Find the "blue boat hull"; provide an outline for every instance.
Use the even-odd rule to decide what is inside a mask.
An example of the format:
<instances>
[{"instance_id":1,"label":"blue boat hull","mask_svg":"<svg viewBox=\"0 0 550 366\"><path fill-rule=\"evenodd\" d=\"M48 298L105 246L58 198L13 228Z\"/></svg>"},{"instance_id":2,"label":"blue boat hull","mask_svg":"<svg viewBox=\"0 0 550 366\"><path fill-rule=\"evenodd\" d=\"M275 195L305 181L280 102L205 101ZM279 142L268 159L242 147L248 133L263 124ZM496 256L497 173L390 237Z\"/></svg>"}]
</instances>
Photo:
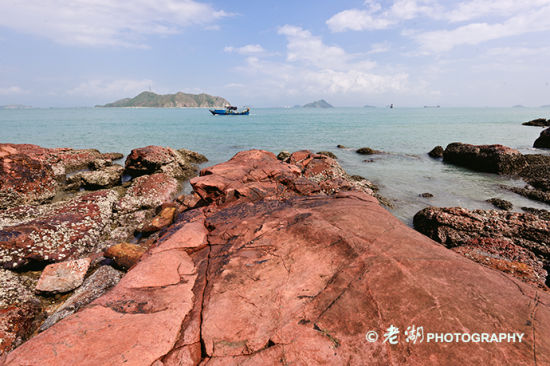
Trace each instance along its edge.
<instances>
[{"instance_id":1,"label":"blue boat hull","mask_svg":"<svg viewBox=\"0 0 550 366\"><path fill-rule=\"evenodd\" d=\"M208 110L214 115L249 115L249 109L239 112L229 110L229 111L224 109L220 109L218 110Z\"/></svg>"}]
</instances>

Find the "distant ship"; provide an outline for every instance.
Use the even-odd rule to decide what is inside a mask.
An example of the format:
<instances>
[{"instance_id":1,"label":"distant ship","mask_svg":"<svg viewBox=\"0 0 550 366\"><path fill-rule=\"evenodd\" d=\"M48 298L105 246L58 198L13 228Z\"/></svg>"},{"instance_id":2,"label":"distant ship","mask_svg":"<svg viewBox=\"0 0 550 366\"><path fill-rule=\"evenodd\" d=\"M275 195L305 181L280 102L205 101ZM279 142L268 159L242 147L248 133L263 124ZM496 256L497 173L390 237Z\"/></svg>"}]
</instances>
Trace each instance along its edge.
<instances>
[{"instance_id":1,"label":"distant ship","mask_svg":"<svg viewBox=\"0 0 550 366\"><path fill-rule=\"evenodd\" d=\"M234 106L226 106L225 109L213 109L215 110L210 109L209 111L214 115L249 115L250 109L251 108L247 108L241 111L238 111L238 108Z\"/></svg>"}]
</instances>

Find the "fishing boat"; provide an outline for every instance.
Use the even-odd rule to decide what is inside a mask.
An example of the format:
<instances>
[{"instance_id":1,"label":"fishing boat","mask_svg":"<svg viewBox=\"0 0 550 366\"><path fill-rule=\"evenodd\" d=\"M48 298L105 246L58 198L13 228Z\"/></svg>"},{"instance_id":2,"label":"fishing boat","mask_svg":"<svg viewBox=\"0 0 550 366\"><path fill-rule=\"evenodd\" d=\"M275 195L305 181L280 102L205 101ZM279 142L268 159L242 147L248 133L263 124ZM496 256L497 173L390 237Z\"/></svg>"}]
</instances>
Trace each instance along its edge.
<instances>
[{"instance_id":1,"label":"fishing boat","mask_svg":"<svg viewBox=\"0 0 550 366\"><path fill-rule=\"evenodd\" d=\"M225 109L213 109L215 110L210 109L209 111L214 115L249 115L250 109L251 108L247 108L241 111L238 111L238 108L234 106L226 106Z\"/></svg>"}]
</instances>

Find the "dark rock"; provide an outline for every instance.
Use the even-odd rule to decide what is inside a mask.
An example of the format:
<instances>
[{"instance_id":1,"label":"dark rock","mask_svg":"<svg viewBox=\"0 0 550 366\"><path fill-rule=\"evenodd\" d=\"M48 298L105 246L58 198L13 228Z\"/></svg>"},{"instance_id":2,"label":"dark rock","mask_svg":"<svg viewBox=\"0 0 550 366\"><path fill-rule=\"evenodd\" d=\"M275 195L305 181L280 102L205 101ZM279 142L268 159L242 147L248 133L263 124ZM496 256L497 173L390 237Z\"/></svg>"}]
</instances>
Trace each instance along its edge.
<instances>
[{"instance_id":1,"label":"dark rock","mask_svg":"<svg viewBox=\"0 0 550 366\"><path fill-rule=\"evenodd\" d=\"M375 150L368 147L364 147L357 150L356 149L356 153L363 155L381 154L381 151Z\"/></svg>"},{"instance_id":2,"label":"dark rock","mask_svg":"<svg viewBox=\"0 0 550 366\"><path fill-rule=\"evenodd\" d=\"M550 211L542 209L539 209L527 207L522 207L521 209L526 212L533 214L544 220L550 221Z\"/></svg>"},{"instance_id":3,"label":"dark rock","mask_svg":"<svg viewBox=\"0 0 550 366\"><path fill-rule=\"evenodd\" d=\"M319 151L321 152L317 152L317 154L322 155L328 156L329 157L333 159L338 159L336 155L333 153L329 151Z\"/></svg>"},{"instance_id":4,"label":"dark rock","mask_svg":"<svg viewBox=\"0 0 550 366\"><path fill-rule=\"evenodd\" d=\"M135 244L125 243L121 243L110 247L104 252L104 256L107 258L113 259L118 266L125 269L128 269L132 267L138 262L145 252L146 248Z\"/></svg>"},{"instance_id":5,"label":"dark rock","mask_svg":"<svg viewBox=\"0 0 550 366\"><path fill-rule=\"evenodd\" d=\"M543 130L540 135L538 139L535 141L533 146L536 148L550 148L550 128L546 128L548 129Z\"/></svg>"},{"instance_id":6,"label":"dark rock","mask_svg":"<svg viewBox=\"0 0 550 366\"><path fill-rule=\"evenodd\" d=\"M67 201L35 207L22 206L18 208L0 212L0 266L7 268L17 268L35 262L44 264L72 259L76 259L93 252L102 244L100 240L108 231L112 216L112 208L119 195L113 191L104 190L78 195L74 198Z\"/></svg>"},{"instance_id":7,"label":"dark rock","mask_svg":"<svg viewBox=\"0 0 550 366\"><path fill-rule=\"evenodd\" d=\"M40 331L44 331L62 319L74 313L100 296L120 281L122 277L123 273L107 265L102 265L93 274L89 276L79 288L52 314L46 319L39 329Z\"/></svg>"},{"instance_id":8,"label":"dark rock","mask_svg":"<svg viewBox=\"0 0 550 366\"><path fill-rule=\"evenodd\" d=\"M486 202L490 203L494 206L500 209L509 211L513 209L513 204L510 202L509 201L497 198L490 198L492 199L487 199Z\"/></svg>"},{"instance_id":9,"label":"dark rock","mask_svg":"<svg viewBox=\"0 0 550 366\"><path fill-rule=\"evenodd\" d=\"M366 163L372 163L376 161L373 159L366 159L362 161Z\"/></svg>"},{"instance_id":10,"label":"dark rock","mask_svg":"<svg viewBox=\"0 0 550 366\"><path fill-rule=\"evenodd\" d=\"M428 154L429 156L433 158L442 158L444 153L444 150L442 146L435 146Z\"/></svg>"},{"instance_id":11,"label":"dark rock","mask_svg":"<svg viewBox=\"0 0 550 366\"><path fill-rule=\"evenodd\" d=\"M515 193L523 196L529 199L550 204L550 192L546 192L538 189L531 188L509 187L504 187L507 189Z\"/></svg>"},{"instance_id":12,"label":"dark rock","mask_svg":"<svg viewBox=\"0 0 550 366\"><path fill-rule=\"evenodd\" d=\"M180 153L171 148L156 146L149 146L132 150L126 160L124 173L134 177L148 174L159 173L164 173L172 177L180 179L187 179L196 175L197 171L196 165L185 159L192 155L185 153Z\"/></svg>"},{"instance_id":13,"label":"dark rock","mask_svg":"<svg viewBox=\"0 0 550 366\"><path fill-rule=\"evenodd\" d=\"M337 148L342 149L348 148L346 146L339 144L338 143Z\"/></svg>"},{"instance_id":14,"label":"dark rock","mask_svg":"<svg viewBox=\"0 0 550 366\"><path fill-rule=\"evenodd\" d=\"M445 162L469 168L473 170L501 174L506 174L511 175L518 174L527 166L527 162L519 151L502 145L474 145L459 143L451 143L446 147L443 157Z\"/></svg>"},{"instance_id":15,"label":"dark rock","mask_svg":"<svg viewBox=\"0 0 550 366\"><path fill-rule=\"evenodd\" d=\"M490 210L476 210L470 211L461 207L445 208L428 207L418 212L414 217L414 225L415 229L436 241L450 248L459 248L458 252L488 266L505 271L527 282L532 283L544 288L547 274L544 268L550 266L550 222L531 214Z\"/></svg>"},{"instance_id":16,"label":"dark rock","mask_svg":"<svg viewBox=\"0 0 550 366\"><path fill-rule=\"evenodd\" d=\"M187 149L181 148L183 149L178 149L177 152L183 157L185 161L195 164L200 164L208 161L208 159L203 155L199 153Z\"/></svg>"},{"instance_id":17,"label":"dark rock","mask_svg":"<svg viewBox=\"0 0 550 366\"><path fill-rule=\"evenodd\" d=\"M434 197L434 195L428 192L426 192L418 195L421 197L426 198L430 198Z\"/></svg>"},{"instance_id":18,"label":"dark rock","mask_svg":"<svg viewBox=\"0 0 550 366\"><path fill-rule=\"evenodd\" d=\"M542 118L538 118L540 119L530 120L532 121L522 123L522 125L528 126L545 127L549 127L550 125L550 120L549 120Z\"/></svg>"},{"instance_id":19,"label":"dark rock","mask_svg":"<svg viewBox=\"0 0 550 366\"><path fill-rule=\"evenodd\" d=\"M283 161L288 161L286 160L290 158L291 153L287 151L282 151L277 155L277 159Z\"/></svg>"}]
</instances>

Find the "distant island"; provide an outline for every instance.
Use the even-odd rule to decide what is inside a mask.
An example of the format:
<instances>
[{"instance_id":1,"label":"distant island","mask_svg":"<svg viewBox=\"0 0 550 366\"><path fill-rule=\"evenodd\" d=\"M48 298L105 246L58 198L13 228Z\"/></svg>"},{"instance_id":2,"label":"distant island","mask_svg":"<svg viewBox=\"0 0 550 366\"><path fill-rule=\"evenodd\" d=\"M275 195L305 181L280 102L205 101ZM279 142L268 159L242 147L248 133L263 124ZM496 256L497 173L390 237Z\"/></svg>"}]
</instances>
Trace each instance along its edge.
<instances>
[{"instance_id":1,"label":"distant island","mask_svg":"<svg viewBox=\"0 0 550 366\"><path fill-rule=\"evenodd\" d=\"M0 106L0 110L5 110L22 109L30 109L33 107L24 105L17 104L13 104L11 105L4 105Z\"/></svg>"},{"instance_id":2,"label":"distant island","mask_svg":"<svg viewBox=\"0 0 550 366\"><path fill-rule=\"evenodd\" d=\"M516 105L512 106L512 108L525 108L525 106L521 105Z\"/></svg>"},{"instance_id":3,"label":"distant island","mask_svg":"<svg viewBox=\"0 0 550 366\"><path fill-rule=\"evenodd\" d=\"M363 108L377 108L375 106L369 105L364 105Z\"/></svg>"},{"instance_id":4,"label":"distant island","mask_svg":"<svg viewBox=\"0 0 550 366\"><path fill-rule=\"evenodd\" d=\"M164 108L174 108L197 107L201 108L222 107L231 104L227 100L221 97L213 96L206 94L189 94L181 92L174 94L161 95L151 92L145 91L133 98L127 98L103 105L96 105L96 107L141 107Z\"/></svg>"},{"instance_id":5,"label":"distant island","mask_svg":"<svg viewBox=\"0 0 550 366\"><path fill-rule=\"evenodd\" d=\"M304 105L303 108L335 108L323 99L322 99L311 103L309 103Z\"/></svg>"}]
</instances>

